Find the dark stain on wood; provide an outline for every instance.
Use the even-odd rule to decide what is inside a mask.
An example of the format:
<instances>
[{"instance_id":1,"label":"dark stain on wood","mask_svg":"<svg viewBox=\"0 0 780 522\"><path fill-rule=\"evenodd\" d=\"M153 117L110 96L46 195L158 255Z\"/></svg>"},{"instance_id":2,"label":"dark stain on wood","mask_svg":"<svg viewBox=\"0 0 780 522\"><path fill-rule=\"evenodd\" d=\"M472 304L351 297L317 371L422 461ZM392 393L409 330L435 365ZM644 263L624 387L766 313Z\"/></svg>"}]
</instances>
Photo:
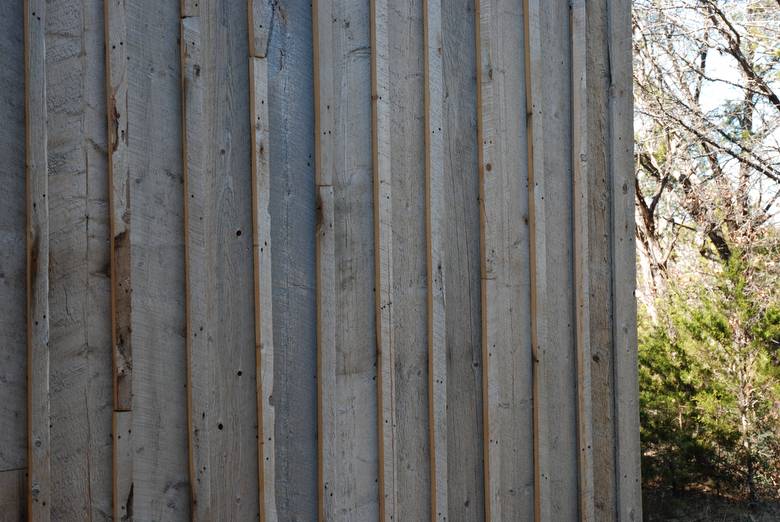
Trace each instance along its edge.
<instances>
[{"instance_id":1,"label":"dark stain on wood","mask_svg":"<svg viewBox=\"0 0 780 522\"><path fill-rule=\"evenodd\" d=\"M115 273L113 278L115 297L114 309L115 331L114 367L115 389L115 408L120 411L130 410L132 405L132 381L131 320L131 285L129 232L125 230L114 237L114 265Z\"/></svg>"}]
</instances>

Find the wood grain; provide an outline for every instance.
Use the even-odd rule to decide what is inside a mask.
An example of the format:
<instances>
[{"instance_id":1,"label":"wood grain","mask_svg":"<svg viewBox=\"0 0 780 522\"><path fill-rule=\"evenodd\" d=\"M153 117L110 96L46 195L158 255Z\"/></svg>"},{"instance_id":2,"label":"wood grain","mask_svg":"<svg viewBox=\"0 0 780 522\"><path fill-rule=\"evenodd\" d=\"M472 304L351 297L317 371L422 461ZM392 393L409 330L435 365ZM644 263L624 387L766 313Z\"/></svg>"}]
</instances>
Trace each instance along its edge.
<instances>
[{"instance_id":1,"label":"wood grain","mask_svg":"<svg viewBox=\"0 0 780 522\"><path fill-rule=\"evenodd\" d=\"M445 307L447 363L447 514L448 520L465 522L484 519L482 356L481 333L480 213L477 125L477 107L476 48L474 41L476 26L474 0L448 0L441 3L442 19L442 77L444 90L442 100L444 217L441 221L443 270L445 282Z\"/></svg>"},{"instance_id":2,"label":"wood grain","mask_svg":"<svg viewBox=\"0 0 780 522\"><path fill-rule=\"evenodd\" d=\"M429 444L431 484L430 520L444 521L448 519L449 504L448 499L447 384L446 273L444 263L444 245L445 209L444 170L445 166L443 118L445 93L443 71L442 7L440 0L424 0L423 5L423 46L425 83L424 94L425 124L425 195L427 306Z\"/></svg>"},{"instance_id":3,"label":"wood grain","mask_svg":"<svg viewBox=\"0 0 780 522\"><path fill-rule=\"evenodd\" d=\"M27 395L26 260L25 127L25 85L24 2L0 2L0 117L4 123L0 127L0 157L4 158L0 165L0 182L3 188L3 200L0 206L0 472L9 472L5 479L13 482L17 472L27 466ZM16 496L9 492L14 503ZM26 504L26 494L22 501Z\"/></svg>"},{"instance_id":4,"label":"wood grain","mask_svg":"<svg viewBox=\"0 0 780 522\"><path fill-rule=\"evenodd\" d=\"M596 519L594 503L594 484L592 405L593 395L591 365L592 354L590 321L591 317L590 246L590 217L591 213L590 188L592 177L589 166L589 148L591 139L588 88L588 23L585 0L575 0L571 5L571 72L572 114L571 118L572 152L573 274L575 286L574 292L577 381L577 418L579 518L583 521L592 521Z\"/></svg>"},{"instance_id":5,"label":"wood grain","mask_svg":"<svg viewBox=\"0 0 780 522\"><path fill-rule=\"evenodd\" d=\"M133 362L131 346L132 286L131 271L130 225L132 212L130 205L130 169L128 153L129 124L128 77L128 47L127 8L124 0L106 0L104 14L105 18L107 119L108 123L109 193L111 216L112 343L113 349L114 407L116 411L128 411L132 409L132 378Z\"/></svg>"},{"instance_id":6,"label":"wood grain","mask_svg":"<svg viewBox=\"0 0 780 522\"><path fill-rule=\"evenodd\" d=\"M545 183L543 155L545 150L542 96L542 79L538 72L542 69L543 61L541 42L542 32L541 5L538 0L524 0L523 10L524 14L525 73L527 129L529 206L530 241L529 254L531 293L530 311L533 364L533 424L534 520L541 520L543 494L549 490L548 485L540 482L542 463L547 454L538 433L543 414L540 397L539 360L541 347L547 336L547 318L544 313L546 306L546 256L545 241L546 237L545 188Z\"/></svg>"},{"instance_id":7,"label":"wood grain","mask_svg":"<svg viewBox=\"0 0 780 522\"><path fill-rule=\"evenodd\" d=\"M313 3L315 79L315 123L318 202L318 380L320 388L320 516L325 519L354 520L376 519L379 515L377 479L378 475L377 458L376 335L374 313L374 279L371 130L369 9L366 3L355 0L320 0ZM327 200L332 190L332 202Z\"/></svg>"},{"instance_id":8,"label":"wood grain","mask_svg":"<svg viewBox=\"0 0 780 522\"><path fill-rule=\"evenodd\" d=\"M478 55L479 165L481 182L482 254L483 386L485 421L485 510L487 520L529 519L533 511L534 485L533 471L532 374L530 271L528 262L530 245L526 118L523 102L525 96L523 14L521 6L515 2L484 0L478 3Z\"/></svg>"},{"instance_id":9,"label":"wood grain","mask_svg":"<svg viewBox=\"0 0 780 522\"><path fill-rule=\"evenodd\" d=\"M272 248L270 202L271 193L269 160L270 152L268 101L268 63L265 57L250 56L250 112L252 127L252 185L255 324L258 433L259 444L258 451L260 519L274 521L278 519L275 497L275 418L273 394L273 372L274 352L272 301ZM250 42L255 41L255 51L260 45L267 49L266 38L258 39L250 24Z\"/></svg>"},{"instance_id":10,"label":"wood grain","mask_svg":"<svg viewBox=\"0 0 780 522\"><path fill-rule=\"evenodd\" d=\"M370 16L371 22L371 58L372 140L371 145L373 174L375 311L378 360L377 382L379 446L378 450L379 470L379 519L383 521L391 520L396 516L398 508L398 459L396 447L398 443L398 421L396 411L396 377L395 370L398 359L393 321L395 294L393 243L393 208L392 149L390 134L391 121L389 20L390 16L388 2L384 0L372 0Z\"/></svg>"},{"instance_id":11,"label":"wood grain","mask_svg":"<svg viewBox=\"0 0 780 522\"><path fill-rule=\"evenodd\" d=\"M191 448L200 454L191 454L191 477L205 481L193 486L199 496L191 506L206 519L244 520L264 516L260 501L261 474L258 469L261 457L258 449L264 446L263 427L258 421L260 343L261 317L256 314L256 292L254 258L256 222L253 216L257 209L252 168L254 117L251 113L252 83L249 60L249 26L246 0L200 0L198 17L185 18L182 23L192 38L182 44L192 47L191 64L185 61L184 83L190 75L192 107L185 106L186 160L190 165L186 197L195 214L188 212L187 223L193 229L187 238L194 249L188 259L193 272L188 284L191 304L190 324L192 348L201 352L192 354L191 429L205 429L198 448L191 437ZM266 348L272 354L272 343Z\"/></svg>"},{"instance_id":12,"label":"wood grain","mask_svg":"<svg viewBox=\"0 0 780 522\"><path fill-rule=\"evenodd\" d=\"M610 73L609 108L610 137L609 141L612 213L612 269L613 285L612 304L614 312L613 320L615 380L615 417L617 421L616 443L617 505L618 521L637 521L642 519L640 458L638 369L637 365L635 237L633 190L635 174L633 164L633 120L631 33L631 6L628 0L608 0L609 54Z\"/></svg>"},{"instance_id":13,"label":"wood grain","mask_svg":"<svg viewBox=\"0 0 780 522\"><path fill-rule=\"evenodd\" d=\"M383 520L423 520L431 514L430 461L428 399L428 325L427 308L428 294L426 221L424 96L425 48L422 0L391 2L377 0L372 3L372 100L375 258L377 339L380 357L378 390L381 410L380 487Z\"/></svg>"},{"instance_id":14,"label":"wood grain","mask_svg":"<svg viewBox=\"0 0 780 522\"><path fill-rule=\"evenodd\" d=\"M28 425L28 484L27 511L32 520L49 521L51 516L51 445L49 323L49 217L47 159L47 124L45 29L45 3L41 0L26 0L24 4L25 94L25 171L27 202L27 399Z\"/></svg>"},{"instance_id":15,"label":"wood grain","mask_svg":"<svg viewBox=\"0 0 780 522\"><path fill-rule=\"evenodd\" d=\"M277 512L281 520L292 521L317 519L317 421L315 256L316 190L314 178L314 122L311 7L308 3L295 0L274 1L268 47L268 102L270 134L270 204L272 252L272 281L274 352L275 470Z\"/></svg>"},{"instance_id":16,"label":"wood grain","mask_svg":"<svg viewBox=\"0 0 780 522\"><path fill-rule=\"evenodd\" d=\"M47 3L46 32L49 200L50 298L50 377L52 469L51 517L56 520L106 519L111 513L112 448L111 444L112 386L110 289L110 247L106 138L103 2L99 0L55 0Z\"/></svg>"},{"instance_id":17,"label":"wood grain","mask_svg":"<svg viewBox=\"0 0 780 522\"><path fill-rule=\"evenodd\" d=\"M132 357L132 415L119 415L132 431L132 448L128 458L115 452L115 511L125 504L129 514L138 519L186 520L191 515L188 476L186 398L186 344L183 210L181 128L181 85L179 59L180 8L177 3L142 0L115 2L111 0L106 4L108 72L109 150L111 154L112 206L114 249L114 302L115 332L122 332L121 321L127 321ZM133 287L127 294L130 307L124 310L117 300L124 280L120 266L123 251L127 252L128 275ZM122 169L117 169L116 154L122 150L123 157ZM114 408L121 411L128 404L118 401ZM123 397L120 378L118 399ZM114 45L125 52L115 54ZM119 57L126 66L122 67L116 62ZM121 85L126 85L126 94L122 94Z\"/></svg>"},{"instance_id":18,"label":"wood grain","mask_svg":"<svg viewBox=\"0 0 780 522\"><path fill-rule=\"evenodd\" d=\"M26 519L26 473L24 469L17 469L0 471L0 522L18 522Z\"/></svg>"},{"instance_id":19,"label":"wood grain","mask_svg":"<svg viewBox=\"0 0 780 522\"><path fill-rule=\"evenodd\" d=\"M0 7L0 144L4 204L0 206L0 519L233 520L640 520L641 516L633 234L630 15L628 0L315 0L312 6L291 0L28 0Z\"/></svg>"},{"instance_id":20,"label":"wood grain","mask_svg":"<svg viewBox=\"0 0 780 522\"><path fill-rule=\"evenodd\" d=\"M536 463L536 517L541 519L564 520L576 519L579 515L578 475L579 463L577 412L578 406L575 301L572 193L573 182L571 33L568 1L537 2L529 0L527 10L529 21L529 51L532 128L532 177L530 183L533 190L532 226L535 230L531 255L534 273L532 318L534 322L535 372L534 376Z\"/></svg>"},{"instance_id":21,"label":"wood grain","mask_svg":"<svg viewBox=\"0 0 780 522\"><path fill-rule=\"evenodd\" d=\"M611 252L613 241L611 230L612 212L611 208L609 156L610 125L609 120L609 101L610 83L607 14L607 1L587 2L587 76L588 144L587 148L588 180L588 205L589 223L587 240L589 244L588 276L590 280L590 309L589 313L591 361L593 457L593 501L596 520L616 520L616 432L613 327Z\"/></svg>"},{"instance_id":22,"label":"wood grain","mask_svg":"<svg viewBox=\"0 0 780 522\"><path fill-rule=\"evenodd\" d=\"M115 470L113 485L113 497L112 501L113 511L113 520L133 520L134 508L134 489L133 466L134 447L133 438L133 413L128 411L114 411L112 421L113 465ZM121 469L122 473L117 473L116 471Z\"/></svg>"},{"instance_id":23,"label":"wood grain","mask_svg":"<svg viewBox=\"0 0 780 522\"><path fill-rule=\"evenodd\" d=\"M190 495L192 515L194 520L208 520L212 518L211 499L211 478L209 429L212 413L209 408L210 387L210 344L205 330L211 309L207 241L208 237L207 208L209 200L207 171L204 159L205 131L204 116L204 80L200 18L195 16L181 19L182 113L182 136L184 195L186 298L187 333L188 445Z\"/></svg>"}]
</instances>

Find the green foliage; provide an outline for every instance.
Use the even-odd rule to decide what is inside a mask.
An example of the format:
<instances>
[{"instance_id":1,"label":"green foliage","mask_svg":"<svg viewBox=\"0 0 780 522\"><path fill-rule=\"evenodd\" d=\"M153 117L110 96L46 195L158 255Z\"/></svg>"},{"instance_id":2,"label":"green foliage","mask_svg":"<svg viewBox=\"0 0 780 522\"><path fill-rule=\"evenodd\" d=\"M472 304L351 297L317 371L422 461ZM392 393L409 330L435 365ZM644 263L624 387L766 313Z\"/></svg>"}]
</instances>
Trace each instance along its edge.
<instances>
[{"instance_id":1,"label":"green foliage","mask_svg":"<svg viewBox=\"0 0 780 522\"><path fill-rule=\"evenodd\" d=\"M762 263L749 263L743 253L735 253L731 260L714 271L706 285L701 281L670 289L664 302L657 304L660 315L656 324L640 312L639 343L643 468L646 483L653 485L665 485L677 490L692 486L703 487L722 493L749 496L775 496L780 478L780 422L778 415L780 400L778 349L780 342L780 304L777 300L777 280L758 269Z\"/></svg>"}]
</instances>

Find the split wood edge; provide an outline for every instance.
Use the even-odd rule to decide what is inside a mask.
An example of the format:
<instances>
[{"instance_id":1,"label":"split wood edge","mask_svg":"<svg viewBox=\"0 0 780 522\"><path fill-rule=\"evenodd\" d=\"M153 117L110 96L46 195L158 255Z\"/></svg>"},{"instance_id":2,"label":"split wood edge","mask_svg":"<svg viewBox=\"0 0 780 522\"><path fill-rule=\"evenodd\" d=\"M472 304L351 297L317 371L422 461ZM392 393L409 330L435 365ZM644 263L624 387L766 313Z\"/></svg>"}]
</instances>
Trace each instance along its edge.
<instances>
[{"instance_id":1,"label":"split wood edge","mask_svg":"<svg viewBox=\"0 0 780 522\"><path fill-rule=\"evenodd\" d=\"M269 153L270 155L270 133L268 101L268 73L267 52L269 31L267 23L261 13L261 0L249 0L248 9L250 116L252 192L253 256L255 318L257 419L258 425L258 495L261 522L275 522L277 518L275 495L275 468L274 435L275 417L272 397L273 389L273 364L274 352L272 314L272 281Z\"/></svg>"},{"instance_id":2,"label":"split wood edge","mask_svg":"<svg viewBox=\"0 0 780 522\"><path fill-rule=\"evenodd\" d=\"M442 129L442 115L444 108L443 46L441 0L423 0L424 66L425 85L424 89L425 125L425 209L427 285L428 384L430 466L431 474L431 506L430 517L433 522L446 522L448 515L448 493L447 394L447 353L445 297L446 293L446 278L443 255L442 225L445 219L444 172L444 137Z\"/></svg>"},{"instance_id":3,"label":"split wood edge","mask_svg":"<svg viewBox=\"0 0 780 522\"><path fill-rule=\"evenodd\" d=\"M531 327L533 370L533 408L534 438L533 443L534 465L534 519L542 520L543 513L542 498L550 494L541 478L543 465L538 433L540 424L539 383L539 365L541 344L546 342L547 328L545 318L546 272L545 219L544 196L545 192L543 162L536 160L537 156L543 159L543 110L538 101L542 93L541 75L533 73L542 70L540 12L539 0L524 0L523 10L524 22L525 72L527 128L530 247L531 311Z\"/></svg>"},{"instance_id":4,"label":"split wood edge","mask_svg":"<svg viewBox=\"0 0 780 522\"><path fill-rule=\"evenodd\" d=\"M609 67L611 81L609 95L609 145L612 223L612 285L614 381L613 401L615 401L617 514L618 520L640 520L642 516L639 422L639 403L635 283L635 235L633 189L635 176L633 158L633 113L631 49L631 4L629 0L607 0L607 32L609 36Z\"/></svg>"},{"instance_id":5,"label":"split wood edge","mask_svg":"<svg viewBox=\"0 0 780 522\"><path fill-rule=\"evenodd\" d=\"M104 0L104 25L108 152L107 158L109 195L110 239L112 367L113 382L112 447L112 508L114 520L120 520L128 515L133 507L128 505L132 498L133 470L131 431L132 423L132 361L130 331L131 307L130 213L129 202L130 181L127 161L128 113L128 88L126 46L126 9L123 0Z\"/></svg>"},{"instance_id":6,"label":"split wood edge","mask_svg":"<svg viewBox=\"0 0 780 522\"><path fill-rule=\"evenodd\" d=\"M592 444L592 406L590 326L589 231L589 191L588 142L587 77L587 17L585 0L573 0L570 11L572 66L571 76L572 86L572 130L573 218L575 305L575 335L577 374L577 399L579 506L580 519L584 522L595 521L593 453Z\"/></svg>"},{"instance_id":7,"label":"split wood edge","mask_svg":"<svg viewBox=\"0 0 780 522\"><path fill-rule=\"evenodd\" d=\"M187 381L187 433L191 512L193 520L208 520L212 517L210 496L211 486L210 460L208 395L209 391L208 372L208 332L203 330L208 327L206 306L207 290L205 199L206 182L203 149L204 118L203 81L201 76L202 58L201 29L197 3L183 0L180 27L182 119L182 159L184 199L185 299Z\"/></svg>"},{"instance_id":8,"label":"split wood edge","mask_svg":"<svg viewBox=\"0 0 780 522\"><path fill-rule=\"evenodd\" d=\"M323 143L324 129L332 127L333 110L331 106L333 81L331 64L322 63L329 58L321 49L331 50L332 30L330 16L325 12L328 0L312 0L314 115L315 131L316 238L315 247L316 295L317 373L317 440L318 520L323 521L337 519L333 489L336 479L333 466L337 459L334 434L336 429L335 425L336 331L335 314L336 302L335 232L334 228L335 208L331 159Z\"/></svg>"},{"instance_id":9,"label":"split wood edge","mask_svg":"<svg viewBox=\"0 0 780 522\"><path fill-rule=\"evenodd\" d=\"M372 0L370 6L371 56L371 105L374 239L376 340L377 350L377 426L379 437L378 457L379 471L379 518L383 521L393 520L397 512L398 480L396 466L397 457L395 448L397 423L395 407L396 394L395 371L395 345L393 327L394 278L393 261L392 171L391 166L390 135L389 63L388 0Z\"/></svg>"}]
</instances>

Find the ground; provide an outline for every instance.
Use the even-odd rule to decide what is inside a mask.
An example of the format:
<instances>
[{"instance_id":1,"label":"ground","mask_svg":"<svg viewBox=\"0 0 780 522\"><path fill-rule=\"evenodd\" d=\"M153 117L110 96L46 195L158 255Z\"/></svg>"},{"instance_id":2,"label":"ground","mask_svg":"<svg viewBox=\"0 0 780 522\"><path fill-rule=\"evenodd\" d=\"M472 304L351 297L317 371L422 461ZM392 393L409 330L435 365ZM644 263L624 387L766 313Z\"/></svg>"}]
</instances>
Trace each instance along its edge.
<instances>
[{"instance_id":1,"label":"ground","mask_svg":"<svg viewBox=\"0 0 780 522\"><path fill-rule=\"evenodd\" d=\"M751 503L733 500L707 493L695 492L673 493L669 491L652 490L643 492L643 503L644 521L650 522L780 522L780 501Z\"/></svg>"}]
</instances>

